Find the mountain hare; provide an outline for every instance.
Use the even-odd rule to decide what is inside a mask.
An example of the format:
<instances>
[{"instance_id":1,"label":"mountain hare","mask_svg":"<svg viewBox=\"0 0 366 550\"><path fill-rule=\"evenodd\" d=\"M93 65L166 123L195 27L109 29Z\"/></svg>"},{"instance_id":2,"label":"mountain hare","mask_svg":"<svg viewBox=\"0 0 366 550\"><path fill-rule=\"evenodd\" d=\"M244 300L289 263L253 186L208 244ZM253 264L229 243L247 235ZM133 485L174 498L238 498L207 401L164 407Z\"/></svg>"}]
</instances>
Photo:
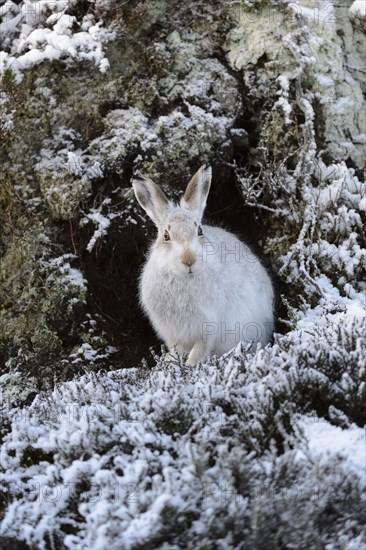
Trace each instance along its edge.
<instances>
[{"instance_id":1,"label":"mountain hare","mask_svg":"<svg viewBox=\"0 0 366 550\"><path fill-rule=\"evenodd\" d=\"M187 366L204 360L209 354L222 355L240 342L266 345L270 339L273 329L273 289L269 276L257 257L234 235L220 228L200 224L210 187L212 174L210 166L202 166L191 180L179 205L173 204L153 181L146 177L134 179L132 183L137 200L158 228L158 235L151 247L140 278L140 301L155 330L168 347L176 346L179 353L188 352Z\"/></svg>"}]
</instances>

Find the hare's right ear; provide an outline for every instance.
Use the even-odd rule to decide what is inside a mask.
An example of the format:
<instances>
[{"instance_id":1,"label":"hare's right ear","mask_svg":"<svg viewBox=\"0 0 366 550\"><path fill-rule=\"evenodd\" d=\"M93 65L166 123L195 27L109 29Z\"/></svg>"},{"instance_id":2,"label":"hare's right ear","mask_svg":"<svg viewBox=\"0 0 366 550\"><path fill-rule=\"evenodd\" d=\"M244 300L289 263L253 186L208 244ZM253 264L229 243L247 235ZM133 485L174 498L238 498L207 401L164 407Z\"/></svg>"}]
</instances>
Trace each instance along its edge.
<instances>
[{"instance_id":1,"label":"hare's right ear","mask_svg":"<svg viewBox=\"0 0 366 550\"><path fill-rule=\"evenodd\" d=\"M197 172L190 181L187 187L184 195L181 201L181 206L195 213L199 220L202 218L206 205L207 198L210 188L212 176L212 170L210 166L204 164Z\"/></svg>"},{"instance_id":2,"label":"hare's right ear","mask_svg":"<svg viewBox=\"0 0 366 550\"><path fill-rule=\"evenodd\" d=\"M152 220L157 226L161 223L166 214L169 209L169 202L163 191L148 177L140 177L137 179L133 179L132 184L137 200Z\"/></svg>"}]
</instances>

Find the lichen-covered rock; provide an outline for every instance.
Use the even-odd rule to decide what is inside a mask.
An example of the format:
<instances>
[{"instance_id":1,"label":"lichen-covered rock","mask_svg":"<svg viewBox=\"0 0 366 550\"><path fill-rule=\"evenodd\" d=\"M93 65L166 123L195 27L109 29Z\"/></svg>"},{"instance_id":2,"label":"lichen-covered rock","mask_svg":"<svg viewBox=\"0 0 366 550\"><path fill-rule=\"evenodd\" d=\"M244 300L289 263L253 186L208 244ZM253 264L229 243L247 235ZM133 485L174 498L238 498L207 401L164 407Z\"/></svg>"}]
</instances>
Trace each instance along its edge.
<instances>
[{"instance_id":1,"label":"lichen-covered rock","mask_svg":"<svg viewBox=\"0 0 366 550\"><path fill-rule=\"evenodd\" d=\"M366 119L364 62L362 53L366 44L364 33L352 22L352 16L346 5L334 6L330 3L321 4L312 0L303 0L297 3L261 2L243 2L233 3L232 13L237 23L229 33L225 47L230 65L234 70L243 71L244 81L251 95L263 101L272 101L273 108L283 113L283 124L275 119L266 132L278 134L277 125L281 124L283 133L296 133L295 126L297 115L292 104L296 94L304 93L317 109L318 138L321 142L321 153L335 160L351 160L359 169L364 167L364 156ZM266 103L262 103L265 117L269 115ZM278 99L273 103L278 94Z\"/></svg>"},{"instance_id":2,"label":"lichen-covered rock","mask_svg":"<svg viewBox=\"0 0 366 550\"><path fill-rule=\"evenodd\" d=\"M49 261L51 241L46 235L43 224L26 229L19 224L17 230L23 229L21 236L9 235L6 250L0 261L1 268L0 273L0 356L3 362L2 371L5 388L3 396L11 402L19 403L28 396L25 387L29 386L29 393L33 395L35 380L38 390L51 386L66 348L74 343L80 330L79 323L83 316L87 289L86 282L78 270L70 267L70 263L63 257ZM19 382L23 388L20 393L18 389ZM26 378L19 377L20 371Z\"/></svg>"}]
</instances>

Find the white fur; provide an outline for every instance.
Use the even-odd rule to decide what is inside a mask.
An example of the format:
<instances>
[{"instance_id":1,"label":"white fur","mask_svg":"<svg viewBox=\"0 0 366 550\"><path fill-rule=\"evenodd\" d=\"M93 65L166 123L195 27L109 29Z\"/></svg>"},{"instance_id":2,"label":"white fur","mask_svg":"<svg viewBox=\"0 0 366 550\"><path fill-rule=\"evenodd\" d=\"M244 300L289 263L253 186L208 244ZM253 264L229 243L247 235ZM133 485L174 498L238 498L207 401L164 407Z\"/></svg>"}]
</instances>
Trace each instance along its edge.
<instances>
[{"instance_id":1,"label":"white fur","mask_svg":"<svg viewBox=\"0 0 366 550\"><path fill-rule=\"evenodd\" d=\"M194 188L197 192L189 194L190 202L183 198L180 206L157 200L152 181L146 178L142 181L134 180L133 184L138 200L144 199L144 209L151 212L154 208L154 220L158 228L158 237L151 247L140 280L140 300L143 308L158 334L169 347L176 345L179 353L189 352L187 364L193 364L202 360L210 354L221 355L236 346L240 341L267 344L273 332L273 289L269 275L256 256L234 235L220 228L202 225L203 236L198 236L197 231L205 205L208 192L207 182L211 177L211 169L202 167L192 180L196 178ZM192 266L182 262L184 251L196 259ZM169 228L170 242L164 242L164 232ZM151 204L147 205L145 200L151 200Z\"/></svg>"}]
</instances>

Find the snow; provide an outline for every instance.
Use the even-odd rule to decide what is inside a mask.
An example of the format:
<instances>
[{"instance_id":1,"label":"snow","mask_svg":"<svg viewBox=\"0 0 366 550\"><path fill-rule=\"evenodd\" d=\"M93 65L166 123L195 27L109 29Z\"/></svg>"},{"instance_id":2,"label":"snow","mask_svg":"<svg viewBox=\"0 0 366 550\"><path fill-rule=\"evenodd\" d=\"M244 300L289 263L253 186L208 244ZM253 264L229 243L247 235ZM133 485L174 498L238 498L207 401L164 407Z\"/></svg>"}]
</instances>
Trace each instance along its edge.
<instances>
[{"instance_id":1,"label":"snow","mask_svg":"<svg viewBox=\"0 0 366 550\"><path fill-rule=\"evenodd\" d=\"M350 7L349 10L352 15L362 17L366 17L366 4L365 0L354 0L354 1Z\"/></svg>"},{"instance_id":2,"label":"snow","mask_svg":"<svg viewBox=\"0 0 366 550\"><path fill-rule=\"evenodd\" d=\"M110 64L108 59L104 57L100 60L99 64L99 68L102 73L106 73L110 68Z\"/></svg>"},{"instance_id":3,"label":"snow","mask_svg":"<svg viewBox=\"0 0 366 550\"><path fill-rule=\"evenodd\" d=\"M62 267L61 271L62 273L66 273L66 279L72 283L73 285L78 286L84 289L86 288L86 284L87 282L80 271L80 270L73 268L71 268L69 264L64 264Z\"/></svg>"},{"instance_id":4,"label":"snow","mask_svg":"<svg viewBox=\"0 0 366 550\"><path fill-rule=\"evenodd\" d=\"M361 210L366 211L366 197L362 197L364 198L360 199L358 207Z\"/></svg>"},{"instance_id":5,"label":"snow","mask_svg":"<svg viewBox=\"0 0 366 550\"><path fill-rule=\"evenodd\" d=\"M94 320L90 320L88 324L92 327L89 331L92 336L91 343L84 342L80 347L70 354L69 359L72 365L76 365L81 363L88 364L93 364L109 357L118 351L118 349L112 346L105 346L102 350L98 346L98 340L96 337L95 347L92 346L94 338L93 337L96 322Z\"/></svg>"},{"instance_id":6,"label":"snow","mask_svg":"<svg viewBox=\"0 0 366 550\"><path fill-rule=\"evenodd\" d=\"M8 67L13 70L18 81L22 80L24 71L46 60L50 61L57 59L80 61L88 60L98 66L101 72L106 72L110 64L103 52L103 44L113 39L116 33L104 27L102 21L82 26L83 30L77 31L81 24L76 18L65 13L68 7L69 2L43 0L34 3L27 0L17 5L11 2L6 2L1 8L1 12L5 15L0 24L0 34L2 41L3 49L0 53L0 74ZM46 20L44 16L45 8L50 8L54 13Z\"/></svg>"},{"instance_id":7,"label":"snow","mask_svg":"<svg viewBox=\"0 0 366 550\"><path fill-rule=\"evenodd\" d=\"M343 461L343 467L348 471L355 474L359 477L362 488L366 488L366 428L362 428L352 425L349 428L343 429L317 417L305 417L300 420L298 425L303 429L310 453L318 463L325 463L332 457L337 457Z\"/></svg>"},{"instance_id":8,"label":"snow","mask_svg":"<svg viewBox=\"0 0 366 550\"><path fill-rule=\"evenodd\" d=\"M118 214L111 213L107 216L102 215L99 211L93 209L87 214L86 218L94 222L98 227L95 231L92 237L87 245L86 249L90 252L92 251L98 239L99 239L106 235L111 222Z\"/></svg>"},{"instance_id":9,"label":"snow","mask_svg":"<svg viewBox=\"0 0 366 550\"><path fill-rule=\"evenodd\" d=\"M288 5L293 9L295 13L301 16L310 21L316 22L318 24L333 25L336 21L336 15L334 6L332 1L307 2L306 0L301 0L297 3L290 2Z\"/></svg>"},{"instance_id":10,"label":"snow","mask_svg":"<svg viewBox=\"0 0 366 550\"><path fill-rule=\"evenodd\" d=\"M63 255L43 262L43 266L48 266L52 268L56 268L63 276L64 280L68 282L74 286L78 287L84 291L88 290L87 289L87 281L79 269L72 268L68 260L76 259L76 256L69 254L65 254Z\"/></svg>"}]
</instances>

